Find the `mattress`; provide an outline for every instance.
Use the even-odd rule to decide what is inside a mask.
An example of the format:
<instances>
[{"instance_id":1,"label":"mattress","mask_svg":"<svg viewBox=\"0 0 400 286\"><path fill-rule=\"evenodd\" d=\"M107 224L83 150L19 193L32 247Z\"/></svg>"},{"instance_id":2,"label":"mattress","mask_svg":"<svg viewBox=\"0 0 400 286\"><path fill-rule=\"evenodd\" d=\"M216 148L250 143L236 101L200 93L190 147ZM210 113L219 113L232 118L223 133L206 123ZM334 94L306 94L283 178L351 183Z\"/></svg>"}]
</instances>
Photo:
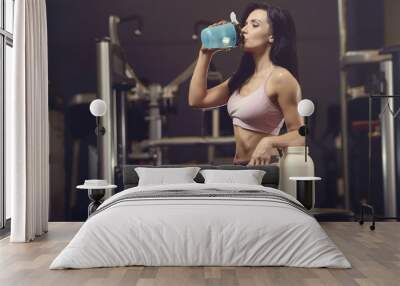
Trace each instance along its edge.
<instances>
[{"instance_id":1,"label":"mattress","mask_svg":"<svg viewBox=\"0 0 400 286\"><path fill-rule=\"evenodd\" d=\"M255 185L231 184L209 184L191 183L185 184L141 186L128 189L107 199L98 209L82 226L75 236L50 265L50 269L110 267L138 265L151 266L276 266L311 267L350 268L350 263L317 222L299 202L291 196L274 188Z\"/></svg>"}]
</instances>

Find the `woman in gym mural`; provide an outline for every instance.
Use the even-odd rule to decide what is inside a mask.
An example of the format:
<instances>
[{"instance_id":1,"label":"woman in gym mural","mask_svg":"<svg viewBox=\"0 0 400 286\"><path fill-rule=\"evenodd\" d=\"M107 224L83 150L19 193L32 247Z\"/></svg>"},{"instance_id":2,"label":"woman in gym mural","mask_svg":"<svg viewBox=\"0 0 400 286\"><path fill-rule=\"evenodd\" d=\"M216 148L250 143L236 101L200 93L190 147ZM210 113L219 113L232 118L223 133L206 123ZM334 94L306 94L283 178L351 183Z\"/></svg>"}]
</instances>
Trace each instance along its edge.
<instances>
[{"instance_id":1,"label":"woman in gym mural","mask_svg":"<svg viewBox=\"0 0 400 286\"><path fill-rule=\"evenodd\" d=\"M241 46L243 53L238 70L229 78L217 86L207 89L207 72L211 59L219 50L201 48L196 66L191 80L188 100L190 106L198 108L209 108L227 104L228 111L233 120L236 148L234 163L244 165L267 165L279 154L277 148L289 146L304 145L304 140L297 131L303 122L297 111L297 105L301 98L301 91L298 79L295 25L289 12L283 9L265 4L250 4L246 9L241 19L243 42ZM279 135L284 122L286 125L287 133Z\"/></svg>"}]
</instances>

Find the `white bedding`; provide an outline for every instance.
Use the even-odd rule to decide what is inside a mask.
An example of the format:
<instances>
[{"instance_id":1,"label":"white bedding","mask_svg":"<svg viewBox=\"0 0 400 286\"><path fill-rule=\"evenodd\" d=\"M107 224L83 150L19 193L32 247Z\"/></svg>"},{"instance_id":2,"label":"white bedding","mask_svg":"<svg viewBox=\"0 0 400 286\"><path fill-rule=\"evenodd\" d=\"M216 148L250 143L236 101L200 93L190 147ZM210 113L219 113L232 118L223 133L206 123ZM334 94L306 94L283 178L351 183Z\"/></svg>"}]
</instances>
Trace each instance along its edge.
<instances>
[{"instance_id":1,"label":"white bedding","mask_svg":"<svg viewBox=\"0 0 400 286\"><path fill-rule=\"evenodd\" d=\"M220 191L261 190L271 195L283 197L299 204L293 197L275 189L261 186L230 184L203 184L191 183L160 186L145 186L132 188L119 193L106 200L99 208L99 212L88 219L71 241L50 265L50 269L103 267L135 265L156 266L192 266L196 265L233 266L281 266L351 268L350 264L314 218L294 206L278 201L259 198L231 197L190 197L158 198L116 201L122 197L144 191L190 190L206 192L211 189Z\"/></svg>"}]
</instances>

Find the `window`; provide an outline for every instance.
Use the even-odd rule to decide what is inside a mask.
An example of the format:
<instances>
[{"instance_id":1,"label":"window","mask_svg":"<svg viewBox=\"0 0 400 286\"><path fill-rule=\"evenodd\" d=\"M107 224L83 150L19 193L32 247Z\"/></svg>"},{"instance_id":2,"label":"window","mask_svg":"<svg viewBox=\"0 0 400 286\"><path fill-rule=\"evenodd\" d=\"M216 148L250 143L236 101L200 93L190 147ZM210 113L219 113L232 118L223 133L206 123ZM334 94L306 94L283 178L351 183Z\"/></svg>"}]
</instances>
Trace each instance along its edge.
<instances>
[{"instance_id":1,"label":"window","mask_svg":"<svg viewBox=\"0 0 400 286\"><path fill-rule=\"evenodd\" d=\"M11 204L10 199L10 195L4 187L5 155L4 145L5 141L4 130L5 125L4 118L5 112L4 108L5 104L5 99L10 92L12 87L10 83L12 66L13 66L12 50L13 46L14 18L14 0L0 0L0 228L4 228L7 219L11 218L11 212L10 208Z\"/></svg>"}]
</instances>

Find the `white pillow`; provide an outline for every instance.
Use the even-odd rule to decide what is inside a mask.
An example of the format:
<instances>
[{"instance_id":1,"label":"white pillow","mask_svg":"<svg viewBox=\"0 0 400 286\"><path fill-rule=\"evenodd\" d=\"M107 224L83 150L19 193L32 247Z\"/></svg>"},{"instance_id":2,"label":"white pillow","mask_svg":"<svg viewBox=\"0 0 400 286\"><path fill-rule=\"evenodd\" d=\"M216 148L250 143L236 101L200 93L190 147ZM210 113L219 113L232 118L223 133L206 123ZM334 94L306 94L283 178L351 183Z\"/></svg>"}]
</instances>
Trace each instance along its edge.
<instances>
[{"instance_id":1,"label":"white pillow","mask_svg":"<svg viewBox=\"0 0 400 286\"><path fill-rule=\"evenodd\" d=\"M191 183L195 183L194 179L201 168L197 167L190 167L168 168L156 168L136 167L135 170L137 172L139 179L138 186L154 185L175 184Z\"/></svg>"},{"instance_id":2,"label":"white pillow","mask_svg":"<svg viewBox=\"0 0 400 286\"><path fill-rule=\"evenodd\" d=\"M263 177L266 172L262 170L223 170L207 169L205 170L201 170L200 172L204 178L206 183L229 183L244 184L257 185L261 185Z\"/></svg>"}]
</instances>

